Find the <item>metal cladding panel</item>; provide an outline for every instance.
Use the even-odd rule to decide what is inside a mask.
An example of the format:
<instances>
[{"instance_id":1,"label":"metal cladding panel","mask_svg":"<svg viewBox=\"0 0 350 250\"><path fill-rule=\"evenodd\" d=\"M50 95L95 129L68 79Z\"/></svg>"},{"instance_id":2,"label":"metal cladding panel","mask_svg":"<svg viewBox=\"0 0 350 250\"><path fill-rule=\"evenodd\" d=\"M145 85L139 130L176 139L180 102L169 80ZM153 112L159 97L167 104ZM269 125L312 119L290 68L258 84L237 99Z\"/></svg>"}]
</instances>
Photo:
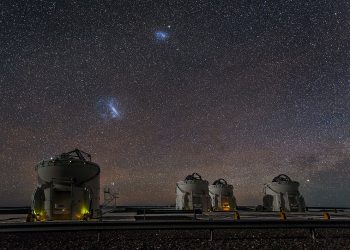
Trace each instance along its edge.
<instances>
[{"instance_id":1,"label":"metal cladding panel","mask_svg":"<svg viewBox=\"0 0 350 250\"><path fill-rule=\"evenodd\" d=\"M214 194L218 195L229 196L233 196L233 186L231 185L209 185L209 191Z\"/></svg>"},{"instance_id":2,"label":"metal cladding panel","mask_svg":"<svg viewBox=\"0 0 350 250\"><path fill-rule=\"evenodd\" d=\"M99 175L100 170L97 165L88 163L84 164L83 162L79 161L77 162L54 162L46 164L39 165L37 169L38 174L41 179L46 182L50 182L54 179L56 179L56 182L60 182L61 179L63 182L71 179L78 183L87 181L95 176Z\"/></svg>"},{"instance_id":3,"label":"metal cladding panel","mask_svg":"<svg viewBox=\"0 0 350 250\"><path fill-rule=\"evenodd\" d=\"M298 192L299 184L298 182L292 182L284 183L272 182L268 184L273 191L281 193L287 193L285 192L292 193L296 193Z\"/></svg>"},{"instance_id":4,"label":"metal cladding panel","mask_svg":"<svg viewBox=\"0 0 350 250\"><path fill-rule=\"evenodd\" d=\"M92 206L93 211L94 209L94 214L95 216L98 209L99 211L100 203L100 176L98 176L87 182L83 185L91 190Z\"/></svg>"},{"instance_id":5,"label":"metal cladding panel","mask_svg":"<svg viewBox=\"0 0 350 250\"><path fill-rule=\"evenodd\" d=\"M45 196L44 189L40 187L37 187L33 193L32 196L32 202L31 206L33 210L38 211L42 211L44 210L44 206Z\"/></svg>"},{"instance_id":6,"label":"metal cladding panel","mask_svg":"<svg viewBox=\"0 0 350 250\"><path fill-rule=\"evenodd\" d=\"M209 194L208 183L207 181L179 181L177 184L179 190L177 191L183 192L201 194Z\"/></svg>"}]
</instances>

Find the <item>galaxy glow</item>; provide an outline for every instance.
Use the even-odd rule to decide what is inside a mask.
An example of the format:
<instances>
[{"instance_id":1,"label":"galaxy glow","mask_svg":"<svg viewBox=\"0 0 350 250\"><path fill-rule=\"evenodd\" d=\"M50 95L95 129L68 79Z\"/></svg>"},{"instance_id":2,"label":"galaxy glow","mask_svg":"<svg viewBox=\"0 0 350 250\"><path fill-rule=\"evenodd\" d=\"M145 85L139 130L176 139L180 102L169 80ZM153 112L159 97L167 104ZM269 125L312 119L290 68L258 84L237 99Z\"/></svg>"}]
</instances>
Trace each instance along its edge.
<instances>
[{"instance_id":1,"label":"galaxy glow","mask_svg":"<svg viewBox=\"0 0 350 250\"><path fill-rule=\"evenodd\" d=\"M121 113L119 105L117 99L112 97L108 97L106 98L100 98L97 103L97 110L101 118L104 120L121 119Z\"/></svg>"},{"instance_id":2,"label":"galaxy glow","mask_svg":"<svg viewBox=\"0 0 350 250\"><path fill-rule=\"evenodd\" d=\"M156 31L155 33L155 37L157 41L162 42L166 41L169 37L169 36L168 32L162 31Z\"/></svg>"},{"instance_id":3,"label":"galaxy glow","mask_svg":"<svg viewBox=\"0 0 350 250\"><path fill-rule=\"evenodd\" d=\"M34 165L43 159L77 148L92 154L92 159L101 166L101 186L112 182L119 191L119 205L166 205L175 203L175 183L196 171L210 182L222 177L234 186L238 205L257 205L262 203L263 185L279 174L283 173L300 182L300 190L308 206L350 206L350 6L349 0L243 1L216 1L208 0L182 1L49 1L5 1L1 2L0 63L0 206L29 205L36 181Z\"/></svg>"}]
</instances>

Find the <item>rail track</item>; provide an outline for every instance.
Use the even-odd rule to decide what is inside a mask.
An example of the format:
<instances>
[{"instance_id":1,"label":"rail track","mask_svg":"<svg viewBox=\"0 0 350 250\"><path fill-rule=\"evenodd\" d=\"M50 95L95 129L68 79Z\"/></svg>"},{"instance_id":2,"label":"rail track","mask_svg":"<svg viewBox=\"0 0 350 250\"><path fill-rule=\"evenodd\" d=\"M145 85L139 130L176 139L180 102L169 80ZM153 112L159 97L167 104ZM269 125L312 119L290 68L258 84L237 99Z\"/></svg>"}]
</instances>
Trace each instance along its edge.
<instances>
[{"instance_id":1,"label":"rail track","mask_svg":"<svg viewBox=\"0 0 350 250\"><path fill-rule=\"evenodd\" d=\"M350 220L278 220L239 220L235 221L146 221L124 222L98 222L94 221L82 222L45 222L23 223L4 223L0 224L0 233L19 232L34 232L83 231L129 230L208 230L231 229L310 229L310 231L317 229L346 229L350 228Z\"/></svg>"}]
</instances>

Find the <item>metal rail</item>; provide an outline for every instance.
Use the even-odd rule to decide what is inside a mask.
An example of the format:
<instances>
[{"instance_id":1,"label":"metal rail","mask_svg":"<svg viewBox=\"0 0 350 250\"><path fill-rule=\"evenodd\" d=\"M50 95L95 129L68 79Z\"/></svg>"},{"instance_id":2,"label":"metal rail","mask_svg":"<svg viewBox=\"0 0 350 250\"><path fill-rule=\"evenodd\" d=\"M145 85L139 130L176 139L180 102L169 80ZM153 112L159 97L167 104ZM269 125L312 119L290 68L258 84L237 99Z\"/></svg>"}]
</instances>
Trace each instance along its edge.
<instances>
[{"instance_id":1,"label":"metal rail","mask_svg":"<svg viewBox=\"0 0 350 250\"><path fill-rule=\"evenodd\" d=\"M25 223L6 223L0 224L0 233L17 232L29 232L80 231L95 231L118 230L206 230L229 229L308 229L312 230L319 229L339 229L350 228L350 220L295 220L277 221L250 220L248 221L240 220L238 221L164 221L120 222L47 222Z\"/></svg>"}]
</instances>

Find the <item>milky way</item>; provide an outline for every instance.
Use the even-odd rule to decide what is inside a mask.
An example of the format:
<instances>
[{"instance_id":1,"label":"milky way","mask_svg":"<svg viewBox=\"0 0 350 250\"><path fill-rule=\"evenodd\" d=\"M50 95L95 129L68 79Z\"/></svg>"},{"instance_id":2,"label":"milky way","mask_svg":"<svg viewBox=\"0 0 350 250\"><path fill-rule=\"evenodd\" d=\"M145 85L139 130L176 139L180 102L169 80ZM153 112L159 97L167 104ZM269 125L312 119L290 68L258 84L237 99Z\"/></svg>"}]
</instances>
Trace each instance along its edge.
<instances>
[{"instance_id":1,"label":"milky way","mask_svg":"<svg viewBox=\"0 0 350 250\"><path fill-rule=\"evenodd\" d=\"M92 154L92 159L101 166L101 186L114 182L119 191L119 204L175 204L175 183L195 171L211 182L219 178L224 178L233 185L239 206L262 204L262 185L281 172L300 182L307 205L350 206L350 74L349 70L350 54L350 3L345 0L256 1L252 3L248 1L59 1L26 2L14 1L0 3L0 86L0 205L28 205L35 186L35 164L45 158L77 148Z\"/></svg>"}]
</instances>

